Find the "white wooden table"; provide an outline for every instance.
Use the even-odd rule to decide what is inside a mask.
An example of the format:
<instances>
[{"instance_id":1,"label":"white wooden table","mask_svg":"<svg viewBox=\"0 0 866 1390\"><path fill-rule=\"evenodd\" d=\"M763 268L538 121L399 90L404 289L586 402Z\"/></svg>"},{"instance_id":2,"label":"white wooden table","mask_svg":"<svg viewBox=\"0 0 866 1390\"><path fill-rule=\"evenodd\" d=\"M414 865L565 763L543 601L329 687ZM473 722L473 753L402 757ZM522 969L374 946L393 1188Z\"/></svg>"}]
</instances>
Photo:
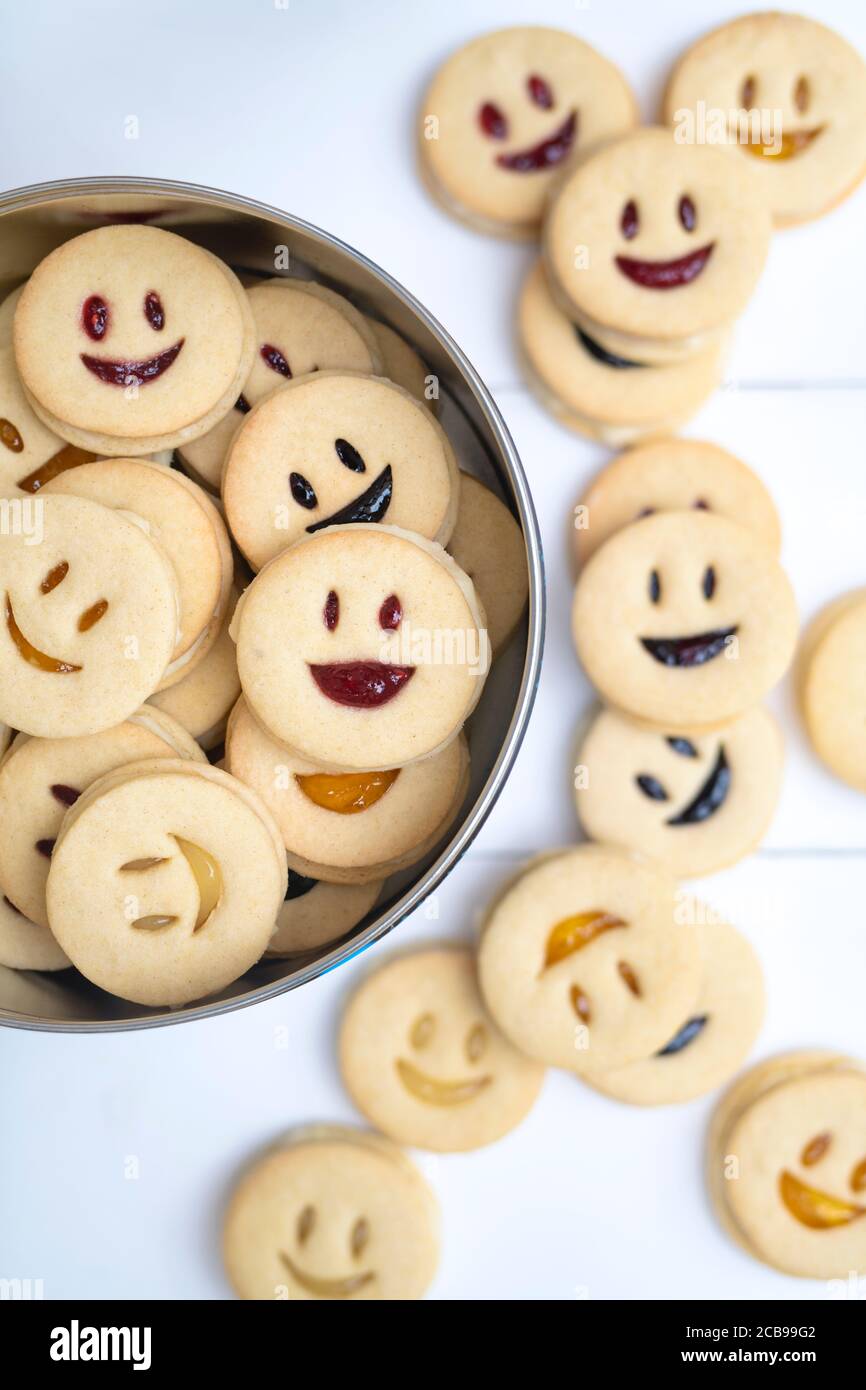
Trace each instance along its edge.
<instances>
[{"instance_id":1,"label":"white wooden table","mask_svg":"<svg viewBox=\"0 0 866 1390\"><path fill-rule=\"evenodd\" d=\"M0 64L4 133L0 181L6 187L57 177L109 173L151 174L213 184L279 205L339 235L379 262L421 298L460 342L494 391L522 455L538 508L549 576L549 623L543 677L532 725L511 780L476 845L429 906L401 929L398 942L471 937L475 915L515 858L576 836L569 757L575 724L591 697L570 646L568 535L571 508L605 451L568 433L536 405L521 382L512 342L513 304L530 251L479 237L453 223L428 202L413 172L412 115L427 75L451 48L478 31L530 19L578 31L624 68L651 119L669 63L699 32L750 6L668 0L472 1L434 6L423 0L149 0L145 7L30 0L7 17ZM66 1037L0 1031L0 1277L42 1278L46 1297L226 1297L218 1254L219 1211L232 1173L250 1152L293 1122L354 1118L333 1064L333 1033L345 993L377 957L375 953L282 1000L207 1023L123 1036ZM443 1259L434 1298L828 1297L825 1286L778 1276L738 1252L721 1234L708 1208L700 1172L710 1098L680 1109L642 1112L604 1101L564 1074L550 1074L537 1107L522 1128L491 1149L466 1156L419 1157L444 1207ZM689 431L728 446L761 473L783 514L784 556L806 620L827 599L866 578L866 190L827 219L777 237L760 290L739 327L728 380ZM789 737L783 802L762 850L736 867L700 883L697 891L733 916L757 947L769 978L769 1010L755 1056L798 1045L828 1045L866 1055L866 800L832 780L810 756L786 685L773 698ZM866 51L866 11L858 0L826 0L813 11Z\"/></svg>"}]
</instances>

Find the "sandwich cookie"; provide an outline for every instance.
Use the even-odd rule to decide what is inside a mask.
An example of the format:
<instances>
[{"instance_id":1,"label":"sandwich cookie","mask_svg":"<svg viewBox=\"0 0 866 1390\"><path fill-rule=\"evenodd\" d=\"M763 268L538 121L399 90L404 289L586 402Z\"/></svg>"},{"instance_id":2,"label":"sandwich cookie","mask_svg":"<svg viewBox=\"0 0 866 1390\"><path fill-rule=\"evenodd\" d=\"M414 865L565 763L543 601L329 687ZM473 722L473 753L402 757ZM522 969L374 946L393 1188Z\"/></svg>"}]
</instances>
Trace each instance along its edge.
<instances>
[{"instance_id":1,"label":"sandwich cookie","mask_svg":"<svg viewBox=\"0 0 866 1390\"><path fill-rule=\"evenodd\" d=\"M214 256L173 233L150 226L116 225L91 230L59 246L37 266L21 295L15 313L13 339L18 373L36 412L50 428L72 443L100 454L138 455L176 446L205 432L232 408L252 365L254 342L252 316L244 290L232 272Z\"/></svg>"},{"instance_id":2,"label":"sandwich cookie","mask_svg":"<svg viewBox=\"0 0 866 1390\"><path fill-rule=\"evenodd\" d=\"M91 461L96 455L67 443L46 427L30 406L18 377L11 344L0 349L0 495L11 497L35 493L54 476L82 463Z\"/></svg>"},{"instance_id":3,"label":"sandwich cookie","mask_svg":"<svg viewBox=\"0 0 866 1390\"><path fill-rule=\"evenodd\" d=\"M231 439L248 411L266 394L290 379L323 369L342 368L376 374L383 369L383 356L372 326L345 298L322 286L304 281L279 278L257 283L246 291L255 326L255 350L251 370L232 409L206 434L183 445L179 451L183 464L210 489L219 490L223 466Z\"/></svg>"},{"instance_id":4,"label":"sandwich cookie","mask_svg":"<svg viewBox=\"0 0 866 1390\"><path fill-rule=\"evenodd\" d=\"M518 626L526 607L528 592L528 575L525 548L521 529L507 506L490 490L471 475L461 472L459 484L459 504L456 524L448 545L448 551L474 584L486 614L488 636L492 656L504 647Z\"/></svg>"},{"instance_id":5,"label":"sandwich cookie","mask_svg":"<svg viewBox=\"0 0 866 1390\"><path fill-rule=\"evenodd\" d=\"M444 1152L472 1150L494 1141L518 1126L533 1105L543 1083L544 1069L511 1045L488 1016L478 990L474 952L448 947L417 952L393 960L367 978L348 1003L340 1030L338 1062L345 1085L356 1106L375 1127L400 1143Z\"/></svg>"},{"instance_id":6,"label":"sandwich cookie","mask_svg":"<svg viewBox=\"0 0 866 1390\"><path fill-rule=\"evenodd\" d=\"M296 379L259 402L245 418L230 445L223 476L222 494L229 526L236 542L254 569L258 569L293 542L331 526L382 522L411 529L430 539L446 545L455 524L458 502L458 473L453 450L439 423L409 394L386 379L341 372L320 372Z\"/></svg>"},{"instance_id":7,"label":"sandwich cookie","mask_svg":"<svg viewBox=\"0 0 866 1390\"><path fill-rule=\"evenodd\" d=\"M31 532L0 535L0 592L5 609L0 625L0 718L11 727L42 737L67 737L98 732L123 721L142 704L161 682L177 639L178 605L174 572L163 552L134 520L87 498L60 494L40 497Z\"/></svg>"},{"instance_id":8,"label":"sandwich cookie","mask_svg":"<svg viewBox=\"0 0 866 1390\"><path fill-rule=\"evenodd\" d=\"M627 1104L648 1106L685 1103L725 1083L744 1062L756 1040L764 1015L764 984L760 964L750 944L731 924L714 920L711 911L689 899L680 899L682 913L692 920L702 962L702 985L692 1012L663 1047L648 1058L611 1071L588 1073L584 1079L598 1091Z\"/></svg>"},{"instance_id":9,"label":"sandwich cookie","mask_svg":"<svg viewBox=\"0 0 866 1390\"><path fill-rule=\"evenodd\" d=\"M554 294L562 309L608 350L646 362L688 356L717 338L746 306L760 275L769 246L771 219L754 170L727 148L677 142L671 130L647 127L610 142L589 155L559 187L544 226L544 252Z\"/></svg>"},{"instance_id":10,"label":"sandwich cookie","mask_svg":"<svg viewBox=\"0 0 866 1390\"><path fill-rule=\"evenodd\" d=\"M58 941L82 974L100 987L141 1005L178 1006L223 990L260 959L269 942L286 889L287 875L284 852L275 826L257 796L226 773L195 761L166 759L132 763L97 780L67 813L54 848L46 889L49 923Z\"/></svg>"},{"instance_id":11,"label":"sandwich cookie","mask_svg":"<svg viewBox=\"0 0 866 1390\"><path fill-rule=\"evenodd\" d=\"M438 392L432 394L436 386L436 378L429 373L426 366L416 351L390 326L368 317L367 322L372 331L382 359L382 366L378 373L401 387L435 414L438 412Z\"/></svg>"},{"instance_id":12,"label":"sandwich cookie","mask_svg":"<svg viewBox=\"0 0 866 1390\"><path fill-rule=\"evenodd\" d=\"M269 736L320 771L390 771L438 752L455 738L480 698L489 663L484 615L471 581L441 547L414 533L383 525L340 525L314 534L281 553L261 571L240 600L231 628L236 644L241 685L252 714Z\"/></svg>"},{"instance_id":13,"label":"sandwich cookie","mask_svg":"<svg viewBox=\"0 0 866 1390\"><path fill-rule=\"evenodd\" d=\"M763 194L770 205L776 225L785 226L818 217L845 199L866 173L866 67L860 54L833 30L801 15L770 12L744 16L712 31L686 51L672 71L664 97L664 119L677 129L697 131L702 112L706 138L732 144L740 156L756 166Z\"/></svg>"},{"instance_id":14,"label":"sandwich cookie","mask_svg":"<svg viewBox=\"0 0 866 1390\"><path fill-rule=\"evenodd\" d=\"M379 771L325 772L293 756L269 737L254 719L245 700L241 699L230 716L226 739L226 755L230 772L260 795L280 829L291 870L305 877L350 884L373 882L422 859L445 834L465 800L469 778L469 753L465 738L459 737L433 756L405 766Z\"/></svg>"},{"instance_id":15,"label":"sandwich cookie","mask_svg":"<svg viewBox=\"0 0 866 1390\"><path fill-rule=\"evenodd\" d=\"M536 264L524 283L518 310L518 334L523 367L529 382L542 404L566 424L580 433L614 447L665 434L685 423L722 380L728 344L721 338L680 361L655 366L634 347L625 355L609 351L553 299L541 262Z\"/></svg>"},{"instance_id":16,"label":"sandwich cookie","mask_svg":"<svg viewBox=\"0 0 866 1390\"><path fill-rule=\"evenodd\" d=\"M575 781L577 813L588 838L640 852L664 863L679 878L709 873L735 862L756 847L766 831L780 794L784 754L781 730L771 714L759 705L714 733L691 736L658 733L608 708L595 717L578 753L577 765L584 775Z\"/></svg>"},{"instance_id":17,"label":"sandwich cookie","mask_svg":"<svg viewBox=\"0 0 866 1390\"><path fill-rule=\"evenodd\" d=\"M205 758L195 741L170 717L147 706L116 727L92 735L65 738L31 738L18 734L0 768L0 821L5 829L0 841L0 883L8 898L25 917L46 930L49 924L44 892L55 844L65 814L91 784L108 773L131 762L160 758L188 758L204 763Z\"/></svg>"},{"instance_id":18,"label":"sandwich cookie","mask_svg":"<svg viewBox=\"0 0 866 1390\"><path fill-rule=\"evenodd\" d=\"M594 479L576 511L574 536L577 560L583 565L597 548L615 532L657 511L708 511L728 517L749 529L777 556L782 542L779 518L771 496L758 476L737 458L715 444L684 438L669 438L632 448L608 464Z\"/></svg>"},{"instance_id":19,"label":"sandwich cookie","mask_svg":"<svg viewBox=\"0 0 866 1390\"><path fill-rule=\"evenodd\" d=\"M830 1052L806 1052L769 1059L739 1079L721 1100L711 1125L708 1147L708 1180L714 1204L725 1228L752 1256L787 1273L807 1278L844 1280L866 1272L866 1070L861 1063Z\"/></svg>"},{"instance_id":20,"label":"sandwich cookie","mask_svg":"<svg viewBox=\"0 0 866 1390\"><path fill-rule=\"evenodd\" d=\"M285 899L277 918L276 929L264 957L289 957L316 949L344 937L366 917L378 899L383 885L380 881L363 884L333 884L299 874L290 869Z\"/></svg>"},{"instance_id":21,"label":"sandwich cookie","mask_svg":"<svg viewBox=\"0 0 866 1390\"><path fill-rule=\"evenodd\" d=\"M744 527L720 515L694 510L660 513L631 524L608 539L582 570L575 593L572 620L576 651L590 679L608 702L667 733L714 728L740 715L763 698L782 677L792 657L797 637L797 610L791 585L769 548Z\"/></svg>"},{"instance_id":22,"label":"sandwich cookie","mask_svg":"<svg viewBox=\"0 0 866 1390\"><path fill-rule=\"evenodd\" d=\"M420 171L431 193L446 210L480 231L517 238L535 237L554 177L595 144L630 129L639 121L636 100L620 70L572 33L527 25L481 35L454 53L439 69L425 95L418 118Z\"/></svg>"},{"instance_id":23,"label":"sandwich cookie","mask_svg":"<svg viewBox=\"0 0 866 1390\"><path fill-rule=\"evenodd\" d=\"M0 349L12 346L14 317L18 302L24 289L23 283L4 297L0 303Z\"/></svg>"},{"instance_id":24,"label":"sandwich cookie","mask_svg":"<svg viewBox=\"0 0 866 1390\"><path fill-rule=\"evenodd\" d=\"M531 863L494 903L482 931L477 960L481 992L495 1021L515 1046L538 1061L581 1074L609 1070L652 1056L674 1036L695 1006L701 987L701 959L694 930L677 920L674 881L661 867L609 847L584 846L543 856Z\"/></svg>"},{"instance_id":25,"label":"sandwich cookie","mask_svg":"<svg viewBox=\"0 0 866 1390\"><path fill-rule=\"evenodd\" d=\"M163 711L177 721L198 743L206 752L216 748L224 739L228 714L240 695L235 645L229 634L229 624L238 599L237 590L233 588L223 620L215 640L200 660L196 661L181 679L151 696L147 704Z\"/></svg>"},{"instance_id":26,"label":"sandwich cookie","mask_svg":"<svg viewBox=\"0 0 866 1390\"><path fill-rule=\"evenodd\" d=\"M439 1217L436 1199L418 1170L400 1150L380 1137L338 1126L316 1126L296 1133L248 1169L232 1194L224 1223L223 1252L228 1278L240 1299L307 1301L413 1300L422 1298L436 1272L439 1254Z\"/></svg>"},{"instance_id":27,"label":"sandwich cookie","mask_svg":"<svg viewBox=\"0 0 866 1390\"><path fill-rule=\"evenodd\" d=\"M822 611L806 632L798 662L798 683L800 702L810 740L817 755L834 775L861 791L866 791L866 725L863 718L866 695L866 590L861 589L842 596Z\"/></svg>"},{"instance_id":28,"label":"sandwich cookie","mask_svg":"<svg viewBox=\"0 0 866 1390\"><path fill-rule=\"evenodd\" d=\"M159 685L169 685L180 679L202 660L217 638L224 619L230 595L233 570L231 544L220 513L201 488L175 470L141 459L109 459L84 465L46 484L45 494L63 493L92 500L139 520L170 561L175 576L178 600L178 631L170 662Z\"/></svg>"}]
</instances>

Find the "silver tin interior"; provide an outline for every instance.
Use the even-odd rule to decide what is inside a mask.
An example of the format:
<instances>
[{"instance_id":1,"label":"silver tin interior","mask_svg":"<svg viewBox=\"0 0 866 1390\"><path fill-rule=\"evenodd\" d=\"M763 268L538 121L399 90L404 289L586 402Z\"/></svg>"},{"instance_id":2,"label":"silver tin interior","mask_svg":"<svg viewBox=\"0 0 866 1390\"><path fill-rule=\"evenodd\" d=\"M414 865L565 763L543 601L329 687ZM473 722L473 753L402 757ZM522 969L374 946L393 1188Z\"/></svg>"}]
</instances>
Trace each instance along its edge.
<instances>
[{"instance_id":1,"label":"silver tin interior","mask_svg":"<svg viewBox=\"0 0 866 1390\"><path fill-rule=\"evenodd\" d=\"M519 520L524 536L529 579L529 612L520 630L493 666L481 701L467 728L472 758L472 779L467 799L445 842L423 861L389 880L377 905L348 937L297 958L262 962L218 996L174 1010L157 1010L131 1004L98 990L74 971L36 973L0 968L0 1024L51 1031L108 1031L153 1026L214 1015L273 997L306 982L351 958L393 929L429 895L458 862L488 815L507 777L526 728L537 686L544 630L543 560L538 527L527 482L510 434L490 394L456 343L417 300L380 268L341 241L292 216L252 200L185 183L144 179L110 178L47 183L0 194L0 297L12 290L55 245L90 228L119 220L143 221L168 228L212 250L237 269L267 275L287 273L317 279L344 294L360 308L392 326L414 346L440 383L441 417L462 466L498 492Z\"/></svg>"}]
</instances>

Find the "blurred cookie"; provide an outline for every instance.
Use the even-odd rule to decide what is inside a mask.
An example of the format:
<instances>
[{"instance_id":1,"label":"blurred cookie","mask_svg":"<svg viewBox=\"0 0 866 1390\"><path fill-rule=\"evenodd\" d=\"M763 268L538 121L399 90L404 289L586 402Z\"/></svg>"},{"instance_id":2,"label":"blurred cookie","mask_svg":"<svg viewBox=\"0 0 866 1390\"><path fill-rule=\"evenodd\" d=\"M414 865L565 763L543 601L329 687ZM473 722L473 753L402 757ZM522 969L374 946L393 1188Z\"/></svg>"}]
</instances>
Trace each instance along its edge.
<instances>
[{"instance_id":1,"label":"blurred cookie","mask_svg":"<svg viewBox=\"0 0 866 1390\"><path fill-rule=\"evenodd\" d=\"M542 27L522 26L486 33L457 50L439 69L425 95L419 115L419 154L422 176L439 203L478 230L514 237L535 236L554 176L595 144L634 126L639 118L635 99L620 70L573 34Z\"/></svg>"},{"instance_id":2,"label":"blurred cookie","mask_svg":"<svg viewBox=\"0 0 866 1390\"><path fill-rule=\"evenodd\" d=\"M370 1122L399 1143L441 1151L465 1151L491 1143L519 1125L535 1101L544 1077L544 1069L512 1047L487 1014L478 991L474 953L466 949L442 948L416 952L390 961L366 979L349 1001L340 1029L339 1052L341 1074L351 1098Z\"/></svg>"},{"instance_id":3,"label":"blurred cookie","mask_svg":"<svg viewBox=\"0 0 866 1390\"><path fill-rule=\"evenodd\" d=\"M861 791L866 791L866 727L863 716L866 691L866 592L861 589L842 596L829 605L819 614L805 634L798 664L798 682L801 705L808 733L815 752L834 775Z\"/></svg>"},{"instance_id":4,"label":"blurred cookie","mask_svg":"<svg viewBox=\"0 0 866 1390\"><path fill-rule=\"evenodd\" d=\"M412 1300L421 1298L435 1275L439 1251L439 1221L436 1200L415 1166L400 1151L380 1137L336 1126L320 1126L295 1134L248 1169L234 1190L224 1222L223 1251L227 1274L239 1298L257 1300Z\"/></svg>"},{"instance_id":5,"label":"blurred cookie","mask_svg":"<svg viewBox=\"0 0 866 1390\"><path fill-rule=\"evenodd\" d=\"M818 22L795 14L771 12L742 16L719 27L692 45L678 61L669 79L664 99L664 119L680 130L696 132L702 119L710 139L729 142L743 157L751 155L777 225L785 226L822 215L850 194L866 173L866 67L860 54L838 34Z\"/></svg>"},{"instance_id":6,"label":"blurred cookie","mask_svg":"<svg viewBox=\"0 0 866 1390\"><path fill-rule=\"evenodd\" d=\"M576 510L574 535L577 558L582 565L609 536L632 522L658 511L706 510L726 516L749 529L777 555L781 544L779 517L770 494L756 474L732 454L714 444L686 438L667 438L630 449L605 466L595 477Z\"/></svg>"}]
</instances>

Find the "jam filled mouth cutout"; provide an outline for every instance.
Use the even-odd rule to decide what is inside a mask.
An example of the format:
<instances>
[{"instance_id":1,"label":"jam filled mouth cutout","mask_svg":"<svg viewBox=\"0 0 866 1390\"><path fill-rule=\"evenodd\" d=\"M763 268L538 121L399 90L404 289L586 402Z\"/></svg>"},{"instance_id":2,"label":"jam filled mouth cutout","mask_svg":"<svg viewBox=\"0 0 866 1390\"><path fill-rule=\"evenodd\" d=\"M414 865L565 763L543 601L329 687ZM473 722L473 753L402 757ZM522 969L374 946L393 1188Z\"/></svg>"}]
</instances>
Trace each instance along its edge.
<instances>
[{"instance_id":1,"label":"jam filled mouth cutout","mask_svg":"<svg viewBox=\"0 0 866 1390\"><path fill-rule=\"evenodd\" d=\"M352 1274L334 1277L314 1275L306 1271L286 1251L281 1250L278 1257L295 1282L314 1296L329 1299L348 1298L362 1290L376 1278L375 1271L368 1269ZM360 1215L353 1224L348 1241L349 1256L354 1261L359 1261L369 1242L371 1234L370 1224L366 1217ZM318 1222L318 1212L312 1204L307 1204L300 1212L296 1225L296 1244L301 1251L313 1236Z\"/></svg>"},{"instance_id":2,"label":"jam filled mouth cutout","mask_svg":"<svg viewBox=\"0 0 866 1390\"><path fill-rule=\"evenodd\" d=\"M552 132L532 146L520 150L500 153L495 158L496 165L506 171L518 173L533 173L555 168L571 153L578 130L578 112L573 108ZM506 140L509 133L509 122L501 108L488 100L479 108L478 121L482 133L492 140ZM526 81L527 96L531 103L542 110L551 110L554 105L554 95L550 84L538 74L531 74Z\"/></svg>"},{"instance_id":3,"label":"jam filled mouth cutout","mask_svg":"<svg viewBox=\"0 0 866 1390\"><path fill-rule=\"evenodd\" d=\"M690 636L673 638L660 638L638 637L639 641L645 650L658 662L666 667L686 669L705 665L725 651L738 632L738 625Z\"/></svg>"},{"instance_id":4,"label":"jam filled mouth cutout","mask_svg":"<svg viewBox=\"0 0 866 1390\"><path fill-rule=\"evenodd\" d=\"M181 338L169 347L149 357L135 359L98 357L88 353L80 353L80 359L87 370L104 383L121 387L142 386L159 378L174 364L183 348L186 339ZM107 300L97 294L92 294L84 301L81 311L81 326L84 333L95 343L102 343L110 333L112 325L112 311ZM149 291L144 295L142 307L144 318L154 332L163 332L166 322L166 316L160 296L154 291Z\"/></svg>"},{"instance_id":5,"label":"jam filled mouth cutout","mask_svg":"<svg viewBox=\"0 0 866 1390\"><path fill-rule=\"evenodd\" d=\"M703 272L713 253L715 242L710 242L678 258L659 260L642 259L616 254L613 260L621 274L642 288L666 290L684 287L696 280ZM620 219L620 231L628 242L638 235L640 228L640 211L634 199L630 199L623 208ZM679 222L688 234L697 229L698 215L694 200L686 193L680 197L677 209Z\"/></svg>"},{"instance_id":6,"label":"jam filled mouth cutout","mask_svg":"<svg viewBox=\"0 0 866 1390\"><path fill-rule=\"evenodd\" d=\"M866 1215L866 1206L834 1195L806 1183L786 1168L779 1175L779 1194L787 1210L799 1223L810 1229L824 1231L848 1225ZM803 1166L810 1168L818 1164L831 1148L833 1137L831 1133L821 1133L810 1140L801 1152L800 1161ZM866 1156L855 1165L848 1183L854 1193L866 1192Z\"/></svg>"},{"instance_id":7,"label":"jam filled mouth cutout","mask_svg":"<svg viewBox=\"0 0 866 1390\"><path fill-rule=\"evenodd\" d=\"M732 776L724 745L720 745L712 769L693 797L684 808L667 819L664 824L675 828L705 823L724 805L731 787ZM653 801L664 802L669 800L669 793L659 779L652 774L640 773L635 776L635 782L644 796ZM666 740L673 751L683 756L693 758L697 756L697 750L689 740L681 737L671 737Z\"/></svg>"},{"instance_id":8,"label":"jam filled mouth cutout","mask_svg":"<svg viewBox=\"0 0 866 1390\"><path fill-rule=\"evenodd\" d=\"M464 1104L475 1099L493 1083L494 1077L488 1073L451 1080L437 1078L405 1058L399 1056L394 1063L397 1075L405 1090L415 1099L425 1104L443 1107ZM433 1014L425 1013L416 1019L409 1033L408 1039L413 1051L421 1051L432 1042L438 1024ZM486 1050L488 1041L486 1028L479 1022L470 1027L465 1042L466 1059L473 1065L478 1065Z\"/></svg>"}]
</instances>

